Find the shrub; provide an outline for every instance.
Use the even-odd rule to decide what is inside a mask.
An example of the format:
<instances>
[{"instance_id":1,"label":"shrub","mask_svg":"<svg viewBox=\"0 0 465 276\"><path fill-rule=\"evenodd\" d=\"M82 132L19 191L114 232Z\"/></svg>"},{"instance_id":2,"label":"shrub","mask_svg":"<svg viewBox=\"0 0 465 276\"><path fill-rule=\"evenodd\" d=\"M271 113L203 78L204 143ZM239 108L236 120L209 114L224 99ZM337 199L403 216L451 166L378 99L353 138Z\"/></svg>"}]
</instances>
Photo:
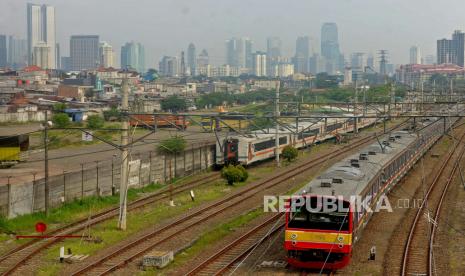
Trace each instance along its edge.
<instances>
[{"instance_id":1,"label":"shrub","mask_svg":"<svg viewBox=\"0 0 465 276\"><path fill-rule=\"evenodd\" d=\"M297 158L298 154L298 150L294 147L290 145L286 145L288 146L285 146L282 152L282 156L289 162Z\"/></svg>"},{"instance_id":2,"label":"shrub","mask_svg":"<svg viewBox=\"0 0 465 276\"><path fill-rule=\"evenodd\" d=\"M67 107L68 106L64 103L57 103L53 105L53 111L58 112L64 112L64 111Z\"/></svg>"},{"instance_id":3,"label":"shrub","mask_svg":"<svg viewBox=\"0 0 465 276\"><path fill-rule=\"evenodd\" d=\"M232 165L228 165L228 166L223 168L221 172L222 177L228 182L228 185L232 185L237 182L240 182L243 177L243 175L242 171L238 168Z\"/></svg>"},{"instance_id":4,"label":"shrub","mask_svg":"<svg viewBox=\"0 0 465 276\"><path fill-rule=\"evenodd\" d=\"M87 121L87 127L90 129L98 129L103 128L104 124L104 122L103 118L98 115L90 115L92 116L88 116Z\"/></svg>"},{"instance_id":5,"label":"shrub","mask_svg":"<svg viewBox=\"0 0 465 276\"><path fill-rule=\"evenodd\" d=\"M103 114L105 120L108 121L117 121L121 120L122 114L121 116L121 112L118 109L113 107L109 110L104 111Z\"/></svg>"},{"instance_id":6,"label":"shrub","mask_svg":"<svg viewBox=\"0 0 465 276\"><path fill-rule=\"evenodd\" d=\"M158 146L158 151L165 154L171 154L180 153L184 151L186 146L186 142L184 138L180 136L176 136L171 138L161 141L159 145Z\"/></svg>"},{"instance_id":7,"label":"shrub","mask_svg":"<svg viewBox=\"0 0 465 276\"><path fill-rule=\"evenodd\" d=\"M242 174L242 176L240 180L240 182L243 182L247 180L249 175L247 171L242 165L239 165L235 167L240 170Z\"/></svg>"},{"instance_id":8,"label":"shrub","mask_svg":"<svg viewBox=\"0 0 465 276\"><path fill-rule=\"evenodd\" d=\"M69 126L70 124L69 116L67 114L63 113L53 114L52 120L54 127L59 128L65 128Z\"/></svg>"}]
</instances>

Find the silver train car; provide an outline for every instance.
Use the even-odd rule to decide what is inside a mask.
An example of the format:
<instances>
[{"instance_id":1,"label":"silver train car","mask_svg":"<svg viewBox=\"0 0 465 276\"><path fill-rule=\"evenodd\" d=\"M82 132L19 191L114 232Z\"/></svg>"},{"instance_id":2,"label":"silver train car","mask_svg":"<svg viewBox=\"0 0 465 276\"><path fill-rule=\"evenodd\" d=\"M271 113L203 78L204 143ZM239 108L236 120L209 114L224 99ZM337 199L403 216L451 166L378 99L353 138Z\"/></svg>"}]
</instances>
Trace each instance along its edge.
<instances>
[{"instance_id":1,"label":"silver train car","mask_svg":"<svg viewBox=\"0 0 465 276\"><path fill-rule=\"evenodd\" d=\"M337 210L327 211L308 211L303 208L293 208L286 214L285 249L288 257L288 263L296 267L311 268L340 269L348 264L351 257L353 244L359 240L364 229L376 208L381 201L381 196L387 194L412 167L417 161L441 136L444 130L444 123L434 118L417 123L418 134L409 130L395 131L379 137L379 141L365 147L358 153L350 156L333 165L314 179L295 195L290 206L299 199L304 198L310 206L331 200L336 201Z\"/></svg>"},{"instance_id":2,"label":"silver train car","mask_svg":"<svg viewBox=\"0 0 465 276\"><path fill-rule=\"evenodd\" d=\"M269 128L267 132L263 131L255 131L248 135L235 134L216 141L216 164L221 165L230 163L237 164L249 165L256 162L272 158L275 156L275 128ZM328 118L325 122L321 121L316 123L308 122L299 122L298 129L296 125L289 125L279 129L279 152L280 154L285 146L291 145L299 149L306 147L312 144L325 141L339 135L354 131L355 118ZM357 117L357 128L362 129L372 125L377 121L373 118L367 118Z\"/></svg>"}]
</instances>

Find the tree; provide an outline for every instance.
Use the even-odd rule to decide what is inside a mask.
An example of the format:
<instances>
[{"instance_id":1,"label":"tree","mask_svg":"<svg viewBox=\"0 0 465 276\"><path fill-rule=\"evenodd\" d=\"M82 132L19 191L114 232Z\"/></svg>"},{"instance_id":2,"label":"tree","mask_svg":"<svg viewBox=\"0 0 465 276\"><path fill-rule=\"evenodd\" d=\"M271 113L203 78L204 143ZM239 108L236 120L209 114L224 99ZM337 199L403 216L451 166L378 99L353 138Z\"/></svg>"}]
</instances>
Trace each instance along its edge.
<instances>
[{"instance_id":1,"label":"tree","mask_svg":"<svg viewBox=\"0 0 465 276\"><path fill-rule=\"evenodd\" d=\"M122 116L120 111L116 108L114 107L109 110L104 111L103 114L105 120L108 121L118 121L120 120Z\"/></svg>"},{"instance_id":2,"label":"tree","mask_svg":"<svg viewBox=\"0 0 465 276\"><path fill-rule=\"evenodd\" d=\"M222 177L228 182L228 185L232 185L237 182L240 182L243 177L243 172L238 168L232 165L228 165L228 166L223 168L221 172Z\"/></svg>"},{"instance_id":3,"label":"tree","mask_svg":"<svg viewBox=\"0 0 465 276\"><path fill-rule=\"evenodd\" d=\"M70 124L69 116L67 114L63 113L58 113L53 115L52 120L54 127L59 128L65 128L69 126Z\"/></svg>"},{"instance_id":4,"label":"tree","mask_svg":"<svg viewBox=\"0 0 465 276\"><path fill-rule=\"evenodd\" d=\"M102 117L98 115L90 115L92 116L88 116L87 121L87 127L90 129L98 129L103 128L104 124L104 121Z\"/></svg>"},{"instance_id":5,"label":"tree","mask_svg":"<svg viewBox=\"0 0 465 276\"><path fill-rule=\"evenodd\" d=\"M184 151L186 147L186 142L184 138L179 136L174 136L176 137L169 138L162 141L160 143L158 146L158 151L162 153L170 155L172 154L176 154L180 153Z\"/></svg>"},{"instance_id":6,"label":"tree","mask_svg":"<svg viewBox=\"0 0 465 276\"><path fill-rule=\"evenodd\" d=\"M288 146L285 146L282 152L282 156L289 162L297 158L298 154L298 150L294 147L290 145L286 145Z\"/></svg>"},{"instance_id":7,"label":"tree","mask_svg":"<svg viewBox=\"0 0 465 276\"><path fill-rule=\"evenodd\" d=\"M182 111L186 110L187 106L186 101L183 99L176 96L171 96L166 98L161 101L161 109L165 111L171 111L173 112Z\"/></svg>"},{"instance_id":8,"label":"tree","mask_svg":"<svg viewBox=\"0 0 465 276\"><path fill-rule=\"evenodd\" d=\"M68 106L64 103L57 103L53 105L53 111L58 112L64 112L64 111L67 107Z\"/></svg>"}]
</instances>

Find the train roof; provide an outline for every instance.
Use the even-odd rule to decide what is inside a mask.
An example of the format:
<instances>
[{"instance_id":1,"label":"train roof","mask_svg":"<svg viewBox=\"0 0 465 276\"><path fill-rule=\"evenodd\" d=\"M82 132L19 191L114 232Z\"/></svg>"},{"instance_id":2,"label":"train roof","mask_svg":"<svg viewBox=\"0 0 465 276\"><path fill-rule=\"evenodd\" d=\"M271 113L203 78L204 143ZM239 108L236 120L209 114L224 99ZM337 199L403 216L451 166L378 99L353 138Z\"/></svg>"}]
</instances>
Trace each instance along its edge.
<instances>
[{"instance_id":1,"label":"train roof","mask_svg":"<svg viewBox=\"0 0 465 276\"><path fill-rule=\"evenodd\" d=\"M415 140L417 136L407 131L396 131L389 134L379 137L379 142L372 143L356 153L338 162L326 170L300 190L299 194L315 194L332 196L334 190L334 196L342 196L349 201L351 196L360 194L379 171L384 166L393 158ZM358 163L359 168L352 166L352 163ZM359 160L365 158L368 160ZM389 145L382 145L384 143Z\"/></svg>"}]
</instances>

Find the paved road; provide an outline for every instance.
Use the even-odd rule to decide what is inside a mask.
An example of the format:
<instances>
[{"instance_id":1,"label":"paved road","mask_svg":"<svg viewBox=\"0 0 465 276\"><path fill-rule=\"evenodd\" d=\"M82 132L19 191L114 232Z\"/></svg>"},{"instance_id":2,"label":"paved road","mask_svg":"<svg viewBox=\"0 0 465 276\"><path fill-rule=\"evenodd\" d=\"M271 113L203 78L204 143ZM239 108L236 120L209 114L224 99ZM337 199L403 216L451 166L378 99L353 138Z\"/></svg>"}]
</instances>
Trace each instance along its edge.
<instances>
[{"instance_id":1,"label":"paved road","mask_svg":"<svg viewBox=\"0 0 465 276\"><path fill-rule=\"evenodd\" d=\"M119 158L120 151L108 144L101 143L93 145L76 147L67 147L49 151L49 171L50 175L56 175L61 174L65 171L75 171L80 170L83 163L87 166L95 166L95 161L110 161L114 158ZM131 150L131 154L135 155L155 150L157 142L177 134L184 137L190 147L215 141L215 134L202 132L200 128L193 126L186 131L181 132L171 129L161 129L157 132L147 137L141 142L135 144ZM8 176L12 176L9 183L20 183L32 181L34 172L38 179L43 177L44 173L44 152L38 152L29 155L28 161L23 163L18 164L9 169L0 169L0 185L6 184L8 180ZM32 131L34 127L21 128L21 132ZM4 130L0 127L0 134ZM119 141L113 141L114 143L119 144Z\"/></svg>"}]
</instances>

